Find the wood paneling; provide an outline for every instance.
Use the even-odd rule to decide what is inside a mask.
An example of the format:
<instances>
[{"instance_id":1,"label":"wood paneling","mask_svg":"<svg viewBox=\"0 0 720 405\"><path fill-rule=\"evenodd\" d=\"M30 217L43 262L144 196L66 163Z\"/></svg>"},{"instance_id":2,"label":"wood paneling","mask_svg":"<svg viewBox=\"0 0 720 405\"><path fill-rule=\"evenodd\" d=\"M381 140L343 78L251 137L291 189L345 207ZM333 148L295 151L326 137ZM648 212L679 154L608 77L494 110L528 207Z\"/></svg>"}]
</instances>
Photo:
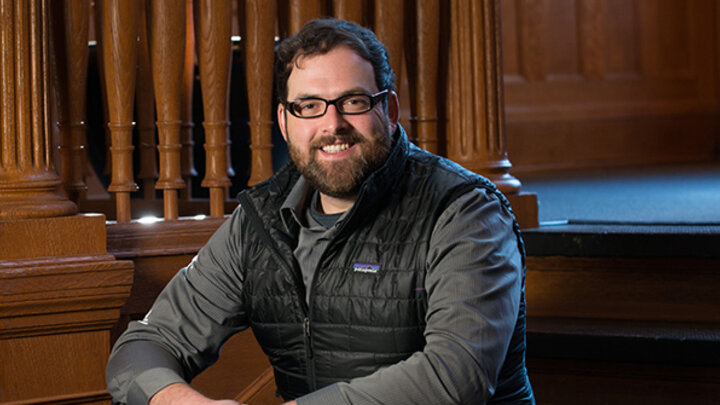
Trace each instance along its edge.
<instances>
[{"instance_id":1,"label":"wood paneling","mask_svg":"<svg viewBox=\"0 0 720 405\"><path fill-rule=\"evenodd\" d=\"M717 63L717 3L712 0L670 1L665 0L501 0L503 24L503 41L508 150L516 172L538 170L687 161L703 161L717 159L720 136Z\"/></svg>"},{"instance_id":2,"label":"wood paneling","mask_svg":"<svg viewBox=\"0 0 720 405\"><path fill-rule=\"evenodd\" d=\"M28 337L8 340L0 340L0 358L2 362L0 369L0 379L2 386L0 393L0 402L5 403L28 398L30 393L37 403L50 397L65 396L76 399L84 397L89 393L99 394L104 389L104 362L96 360L106 358L109 345L107 332L97 331L88 333Z\"/></svg>"},{"instance_id":3,"label":"wood paneling","mask_svg":"<svg viewBox=\"0 0 720 405\"><path fill-rule=\"evenodd\" d=\"M106 403L109 398L105 393L104 368L110 348L110 330L117 321L122 307L128 298L133 276L133 265L130 261L117 260L105 250L105 218L100 215L80 216L0 221L0 403L83 403Z\"/></svg>"}]
</instances>

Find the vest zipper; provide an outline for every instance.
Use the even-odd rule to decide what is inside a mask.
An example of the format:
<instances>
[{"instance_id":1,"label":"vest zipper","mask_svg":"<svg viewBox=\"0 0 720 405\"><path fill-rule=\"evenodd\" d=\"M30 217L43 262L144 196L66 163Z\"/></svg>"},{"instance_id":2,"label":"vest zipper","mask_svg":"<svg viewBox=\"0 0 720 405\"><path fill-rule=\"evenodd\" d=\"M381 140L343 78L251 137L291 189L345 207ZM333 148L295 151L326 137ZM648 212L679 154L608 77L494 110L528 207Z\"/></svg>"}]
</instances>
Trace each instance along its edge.
<instances>
[{"instance_id":1,"label":"vest zipper","mask_svg":"<svg viewBox=\"0 0 720 405\"><path fill-rule=\"evenodd\" d=\"M252 202L246 194L240 194L239 200L244 209L248 212L247 216L254 225L258 232L259 237L264 240L265 244L286 268L294 278L297 295L300 301L300 305L304 315L303 322L303 331L304 343L306 350L307 376L307 382L311 392L317 389L311 337L311 327L310 323L311 313L309 306L305 301L305 295L302 289L303 281L299 273L298 269L281 254L268 232Z\"/></svg>"},{"instance_id":2,"label":"vest zipper","mask_svg":"<svg viewBox=\"0 0 720 405\"><path fill-rule=\"evenodd\" d=\"M310 319L306 317L305 319L304 317L303 327L305 339L305 343L307 348L307 356L309 359L313 359L313 354L311 336L311 326Z\"/></svg>"}]
</instances>

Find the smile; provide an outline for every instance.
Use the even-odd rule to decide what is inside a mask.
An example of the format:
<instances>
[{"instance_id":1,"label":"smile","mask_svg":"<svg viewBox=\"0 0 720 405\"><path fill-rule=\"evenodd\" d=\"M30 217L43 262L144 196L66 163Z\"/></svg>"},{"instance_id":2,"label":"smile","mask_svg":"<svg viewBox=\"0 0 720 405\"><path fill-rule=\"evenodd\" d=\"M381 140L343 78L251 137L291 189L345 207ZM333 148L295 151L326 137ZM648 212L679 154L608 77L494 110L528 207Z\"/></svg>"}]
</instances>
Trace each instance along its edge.
<instances>
[{"instance_id":1,"label":"smile","mask_svg":"<svg viewBox=\"0 0 720 405\"><path fill-rule=\"evenodd\" d=\"M343 144L338 144L328 145L321 148L322 152L333 154L341 152L350 148L351 145L348 143L341 143Z\"/></svg>"}]
</instances>

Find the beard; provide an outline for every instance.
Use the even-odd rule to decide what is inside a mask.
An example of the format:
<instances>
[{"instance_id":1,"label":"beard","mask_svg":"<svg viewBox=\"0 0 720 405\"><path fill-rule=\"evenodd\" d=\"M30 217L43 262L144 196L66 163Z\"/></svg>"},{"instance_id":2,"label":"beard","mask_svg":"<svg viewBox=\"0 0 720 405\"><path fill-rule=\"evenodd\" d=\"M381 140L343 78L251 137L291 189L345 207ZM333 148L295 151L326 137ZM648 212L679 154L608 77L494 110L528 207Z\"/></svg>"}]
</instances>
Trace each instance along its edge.
<instances>
[{"instance_id":1,"label":"beard","mask_svg":"<svg viewBox=\"0 0 720 405\"><path fill-rule=\"evenodd\" d=\"M288 146L290 156L300 172L312 186L321 193L336 198L346 198L356 196L365 180L386 161L391 147L390 125L384 125L380 133L369 137L365 137L354 131L319 137L313 140L308 150L303 150L291 141L292 137L288 133ZM320 147L340 141L342 143L346 142L360 148L361 154L340 161L328 162L320 162L315 158Z\"/></svg>"}]
</instances>

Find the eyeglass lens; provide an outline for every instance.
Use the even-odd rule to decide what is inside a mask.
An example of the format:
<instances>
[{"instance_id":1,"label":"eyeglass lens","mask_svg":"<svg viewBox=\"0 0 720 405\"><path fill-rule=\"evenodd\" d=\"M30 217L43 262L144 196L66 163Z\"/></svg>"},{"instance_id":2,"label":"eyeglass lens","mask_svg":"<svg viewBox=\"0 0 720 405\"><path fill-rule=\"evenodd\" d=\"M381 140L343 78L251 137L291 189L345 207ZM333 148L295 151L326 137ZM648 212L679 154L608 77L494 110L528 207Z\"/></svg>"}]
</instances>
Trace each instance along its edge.
<instances>
[{"instance_id":1,"label":"eyeglass lens","mask_svg":"<svg viewBox=\"0 0 720 405\"><path fill-rule=\"evenodd\" d=\"M358 94L352 94L333 100L326 100L319 98L308 98L296 101L292 103L294 114L303 117L308 117L319 116L325 114L329 104L334 104L340 113L347 114L357 114L369 111L372 107L372 101L370 95Z\"/></svg>"}]
</instances>

